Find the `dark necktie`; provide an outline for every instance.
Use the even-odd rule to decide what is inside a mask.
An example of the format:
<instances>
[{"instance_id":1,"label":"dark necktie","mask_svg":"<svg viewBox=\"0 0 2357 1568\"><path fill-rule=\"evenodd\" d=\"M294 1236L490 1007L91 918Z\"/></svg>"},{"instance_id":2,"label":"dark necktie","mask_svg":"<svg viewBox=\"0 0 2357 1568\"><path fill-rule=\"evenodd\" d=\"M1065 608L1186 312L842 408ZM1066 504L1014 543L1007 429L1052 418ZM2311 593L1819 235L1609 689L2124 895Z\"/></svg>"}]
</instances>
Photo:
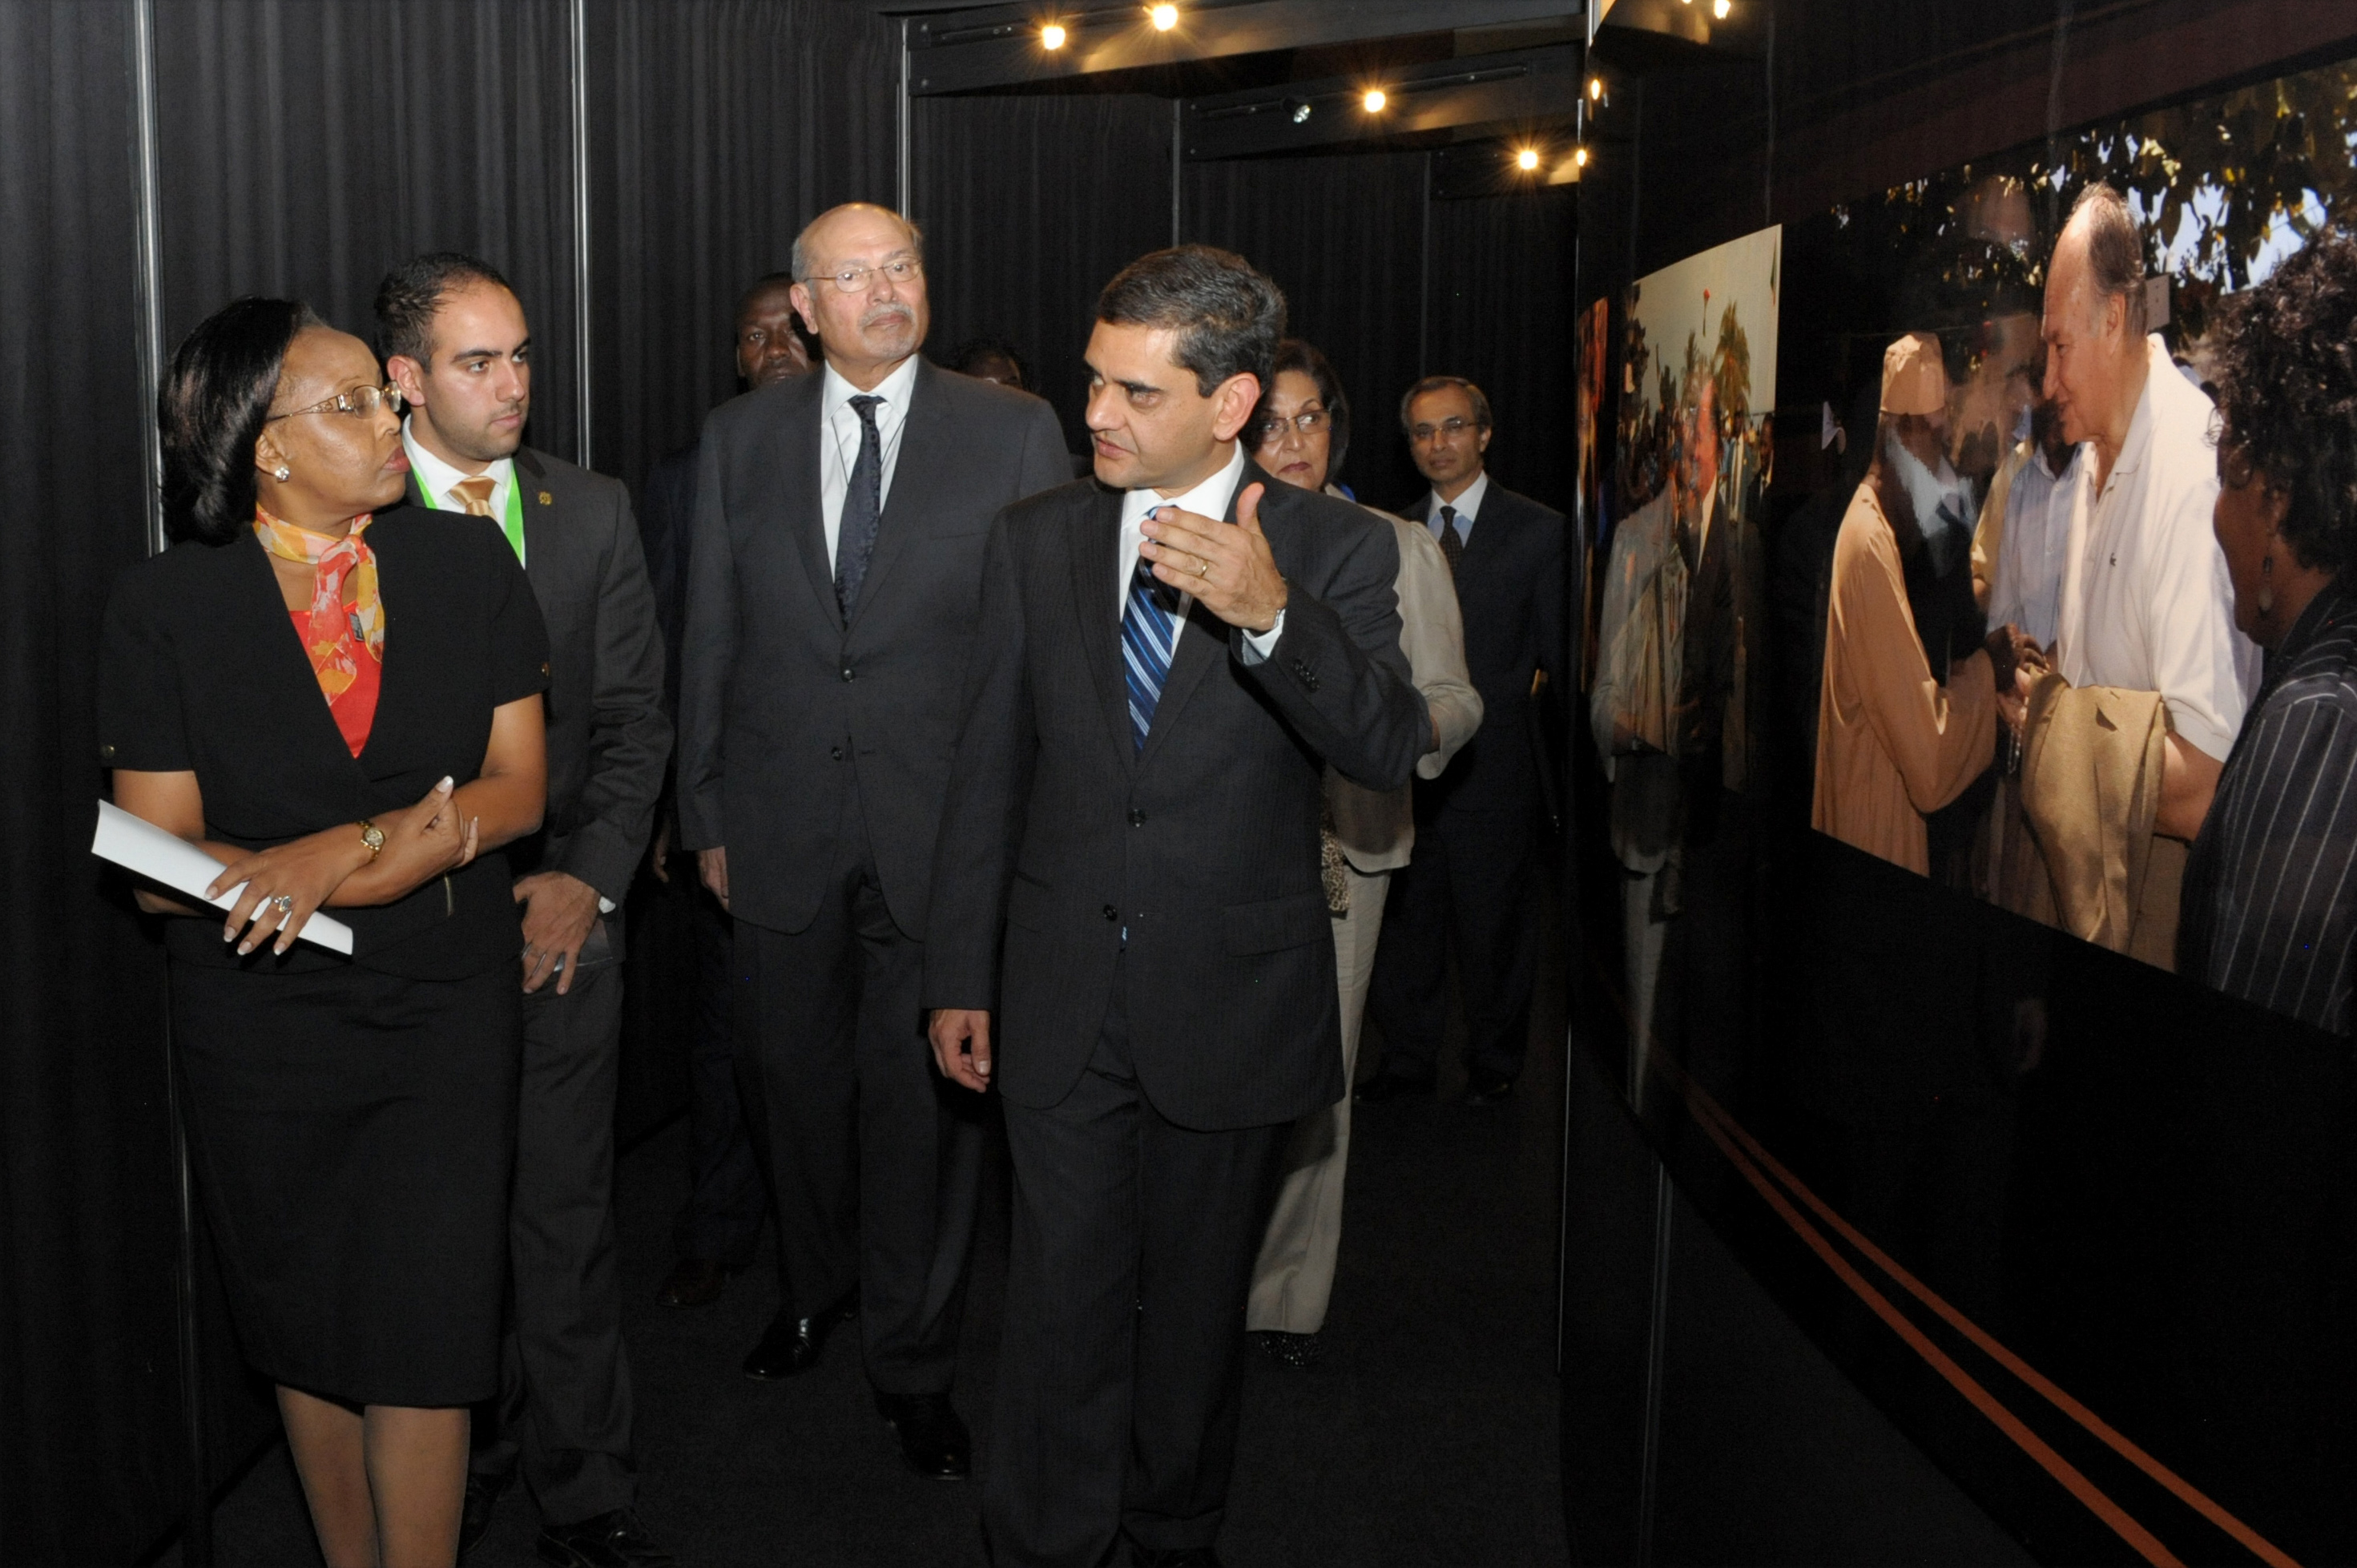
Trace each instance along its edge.
<instances>
[{"instance_id":1,"label":"dark necktie","mask_svg":"<svg viewBox=\"0 0 2357 1568\"><path fill-rule=\"evenodd\" d=\"M1443 504L1438 512L1441 524L1438 542L1450 569L1452 579L1458 575L1465 546L1457 526L1457 513L1452 506Z\"/></svg>"},{"instance_id":2,"label":"dark necktie","mask_svg":"<svg viewBox=\"0 0 2357 1568\"><path fill-rule=\"evenodd\" d=\"M1133 576L1122 622L1125 673L1135 748L1142 753L1174 653L1178 633L1177 592L1153 577L1150 564L1141 558Z\"/></svg>"},{"instance_id":3,"label":"dark necktie","mask_svg":"<svg viewBox=\"0 0 2357 1568\"><path fill-rule=\"evenodd\" d=\"M874 412L883 399L873 395L856 395L847 400L861 422L860 451L850 473L839 521L835 558L835 583L838 603L846 619L850 617L872 557L880 515L881 466L880 438Z\"/></svg>"}]
</instances>

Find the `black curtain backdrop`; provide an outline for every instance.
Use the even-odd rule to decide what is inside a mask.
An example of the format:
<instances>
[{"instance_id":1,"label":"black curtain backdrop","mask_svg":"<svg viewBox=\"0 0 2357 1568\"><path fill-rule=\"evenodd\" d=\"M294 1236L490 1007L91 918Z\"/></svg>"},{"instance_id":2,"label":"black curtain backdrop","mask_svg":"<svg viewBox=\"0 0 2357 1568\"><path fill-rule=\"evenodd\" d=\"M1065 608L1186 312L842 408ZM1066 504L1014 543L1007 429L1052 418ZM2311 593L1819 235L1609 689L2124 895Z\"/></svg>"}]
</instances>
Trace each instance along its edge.
<instances>
[{"instance_id":1,"label":"black curtain backdrop","mask_svg":"<svg viewBox=\"0 0 2357 1568\"><path fill-rule=\"evenodd\" d=\"M1498 426L1487 465L1498 480L1569 515L1576 467L1572 287L1576 210L1570 187L1555 189L1435 203L1432 209L1430 371L1466 375L1481 386L1491 401Z\"/></svg>"},{"instance_id":2,"label":"black curtain backdrop","mask_svg":"<svg viewBox=\"0 0 2357 1568\"><path fill-rule=\"evenodd\" d=\"M1364 500L1385 508L1402 503L1423 489L1397 431L1396 400L1419 373L1419 295L1423 285L1422 242L1426 158L1420 152L1311 156L1189 165L1181 226L1186 238L1244 253L1286 292L1292 332L1318 345L1333 363L1352 405L1354 435L1340 477Z\"/></svg>"},{"instance_id":3,"label":"black curtain backdrop","mask_svg":"<svg viewBox=\"0 0 2357 1568\"><path fill-rule=\"evenodd\" d=\"M759 0L590 0L587 35L590 112L594 451L597 467L638 488L650 463L694 438L707 410L736 392L732 336L737 298L754 277L788 268L792 240L811 216L845 200L894 204L898 28L837 0L784 5Z\"/></svg>"},{"instance_id":4,"label":"black curtain backdrop","mask_svg":"<svg viewBox=\"0 0 2357 1568\"><path fill-rule=\"evenodd\" d=\"M1086 451L1084 351L1098 291L1129 260L1170 242L1171 106L1164 98L1076 94L1032 98L926 98L912 105L910 215L926 230L929 282L934 323L928 351L944 360L963 338L987 335L1010 340L1029 361L1040 392L1057 407L1071 450Z\"/></svg>"},{"instance_id":5,"label":"black curtain backdrop","mask_svg":"<svg viewBox=\"0 0 2357 1568\"><path fill-rule=\"evenodd\" d=\"M0 1563L128 1561L161 1526L182 1482L175 1323L173 1184L164 1100L161 961L121 897L106 889L87 852L100 779L90 703L94 629L113 573L145 552L127 7L98 4L9 4L0 7L0 416L10 478L0 531Z\"/></svg>"},{"instance_id":6,"label":"black curtain backdrop","mask_svg":"<svg viewBox=\"0 0 2357 1568\"><path fill-rule=\"evenodd\" d=\"M569 14L565 0L404 0L400 4L318 4L314 0L176 0L156 6L163 278L167 347L228 299L245 293L302 296L335 325L374 343L371 306L379 281L391 267L420 252L447 248L478 253L511 278L534 333L533 444L566 458L576 455L577 395Z\"/></svg>"}]
</instances>

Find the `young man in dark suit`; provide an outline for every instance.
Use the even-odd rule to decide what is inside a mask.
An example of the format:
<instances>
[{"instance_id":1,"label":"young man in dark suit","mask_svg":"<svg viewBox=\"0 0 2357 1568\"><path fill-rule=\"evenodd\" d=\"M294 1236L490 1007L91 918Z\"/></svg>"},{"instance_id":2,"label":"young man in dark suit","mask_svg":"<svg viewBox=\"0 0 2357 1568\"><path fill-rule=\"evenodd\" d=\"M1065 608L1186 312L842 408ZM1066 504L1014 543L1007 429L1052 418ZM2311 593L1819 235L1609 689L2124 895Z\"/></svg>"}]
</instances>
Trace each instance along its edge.
<instances>
[{"instance_id":1,"label":"young man in dark suit","mask_svg":"<svg viewBox=\"0 0 2357 1568\"><path fill-rule=\"evenodd\" d=\"M929 323L920 234L889 209L856 203L820 216L795 242L793 302L823 349L824 370L740 396L713 413L703 434L683 658L679 798L683 846L698 851L703 878L735 916L739 1063L748 1122L772 1187L781 1240L780 1307L744 1369L759 1380L790 1377L814 1363L831 1326L857 1308L866 1374L910 1467L943 1480L969 1474L970 1438L951 1402L959 1314L980 1181L981 1122L934 1073L917 994L930 922L933 849L977 627L983 540L997 510L1065 478L1062 435L1041 399L938 370L918 353Z\"/></svg>"},{"instance_id":2,"label":"young man in dark suit","mask_svg":"<svg viewBox=\"0 0 2357 1568\"><path fill-rule=\"evenodd\" d=\"M1415 782L1416 840L1410 865L1397 874L1386 909L1369 1008L1384 1042L1382 1069L1357 1091L1363 1101L1431 1093L1448 1015L1446 950L1455 942L1467 1015L1468 1101L1484 1105L1508 1097L1523 1064L1537 945L1527 897L1543 801L1534 697L1534 672L1560 694L1566 647L1566 530L1562 515L1491 481L1483 462L1494 429L1487 396L1463 377L1434 376L1415 383L1402 401L1401 418L1415 460L1433 489L1401 514L1431 529L1451 565L1462 614L1468 669L1483 705L1483 725L1438 778Z\"/></svg>"},{"instance_id":3,"label":"young man in dark suit","mask_svg":"<svg viewBox=\"0 0 2357 1568\"><path fill-rule=\"evenodd\" d=\"M640 540L623 485L522 445L530 409L530 336L524 312L509 285L484 262L446 252L419 257L386 277L375 301L382 353L411 409L404 430L414 503L480 516L517 551L550 631L550 684L546 696L548 798L542 831L510 849L523 927L524 1047L511 1226L512 1309L500 1405L478 1423L461 1549L486 1531L496 1498L518 1464L544 1520L539 1554L556 1564L661 1564L672 1562L637 1522L630 1380L621 1337L611 1196L621 1010L622 902L645 846L673 737L663 702L663 654Z\"/></svg>"},{"instance_id":4,"label":"young man in dark suit","mask_svg":"<svg viewBox=\"0 0 2357 1568\"><path fill-rule=\"evenodd\" d=\"M1105 287L1088 353L1095 475L1006 510L993 525L980 578L984 613L938 854L924 993L942 1071L972 1090L1000 1090L1015 1172L1015 1216L985 1528L996 1563L1092 1568L1126 1534L1139 1563L1212 1563L1238 1432L1244 1301L1289 1123L1343 1092L1332 940L1322 885L1319 827L1324 765L1377 790L1404 784L1433 733L1399 643L1396 540L1351 504L1269 480L1237 441L1259 402L1285 318L1283 295L1237 255L1189 245L1142 257Z\"/></svg>"},{"instance_id":5,"label":"young man in dark suit","mask_svg":"<svg viewBox=\"0 0 2357 1568\"><path fill-rule=\"evenodd\" d=\"M683 1308L706 1305L720 1295L730 1274L750 1265L769 1209L769 1199L744 1117L737 1077L730 972L733 933L730 917L692 872L675 876L672 864L680 852L675 793L668 800L649 865L670 898L685 901L694 955L693 1040L689 1078L691 1190L673 1233L679 1258L657 1292L662 1305ZM694 441L652 464L643 483L640 521L658 618L666 638L669 710L676 715L680 661L701 443ZM795 323L790 274L773 273L758 279L741 295L732 332L739 392L754 391L814 370Z\"/></svg>"}]
</instances>

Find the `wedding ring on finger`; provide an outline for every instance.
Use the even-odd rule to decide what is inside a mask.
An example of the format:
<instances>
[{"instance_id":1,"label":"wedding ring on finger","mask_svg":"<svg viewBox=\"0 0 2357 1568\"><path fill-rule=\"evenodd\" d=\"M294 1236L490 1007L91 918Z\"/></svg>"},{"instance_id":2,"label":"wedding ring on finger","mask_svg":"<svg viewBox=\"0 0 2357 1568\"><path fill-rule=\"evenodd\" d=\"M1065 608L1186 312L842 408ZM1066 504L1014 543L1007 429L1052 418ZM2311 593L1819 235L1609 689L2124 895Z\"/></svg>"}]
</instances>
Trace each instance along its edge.
<instances>
[{"instance_id":1,"label":"wedding ring on finger","mask_svg":"<svg viewBox=\"0 0 2357 1568\"><path fill-rule=\"evenodd\" d=\"M1200 577L1207 577L1210 566L1208 559L1199 558L1199 562L1196 574Z\"/></svg>"},{"instance_id":2,"label":"wedding ring on finger","mask_svg":"<svg viewBox=\"0 0 2357 1568\"><path fill-rule=\"evenodd\" d=\"M267 900L270 907L277 910L282 916L291 913L295 901L291 895L282 893Z\"/></svg>"}]
</instances>

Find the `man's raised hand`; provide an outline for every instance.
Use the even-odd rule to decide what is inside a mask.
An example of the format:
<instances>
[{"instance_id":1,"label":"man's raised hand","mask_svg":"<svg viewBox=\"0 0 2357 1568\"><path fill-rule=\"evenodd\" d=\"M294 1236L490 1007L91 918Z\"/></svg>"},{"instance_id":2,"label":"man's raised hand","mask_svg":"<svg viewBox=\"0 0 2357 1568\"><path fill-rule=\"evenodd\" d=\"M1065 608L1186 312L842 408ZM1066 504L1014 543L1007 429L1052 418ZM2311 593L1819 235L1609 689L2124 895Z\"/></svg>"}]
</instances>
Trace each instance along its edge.
<instances>
[{"instance_id":1,"label":"man's raised hand","mask_svg":"<svg viewBox=\"0 0 2357 1568\"><path fill-rule=\"evenodd\" d=\"M1146 514L1141 552L1159 581L1188 593L1225 623L1256 634L1270 631L1286 605L1289 592L1256 517L1265 486L1254 482L1238 495L1233 526L1165 504Z\"/></svg>"}]
</instances>

